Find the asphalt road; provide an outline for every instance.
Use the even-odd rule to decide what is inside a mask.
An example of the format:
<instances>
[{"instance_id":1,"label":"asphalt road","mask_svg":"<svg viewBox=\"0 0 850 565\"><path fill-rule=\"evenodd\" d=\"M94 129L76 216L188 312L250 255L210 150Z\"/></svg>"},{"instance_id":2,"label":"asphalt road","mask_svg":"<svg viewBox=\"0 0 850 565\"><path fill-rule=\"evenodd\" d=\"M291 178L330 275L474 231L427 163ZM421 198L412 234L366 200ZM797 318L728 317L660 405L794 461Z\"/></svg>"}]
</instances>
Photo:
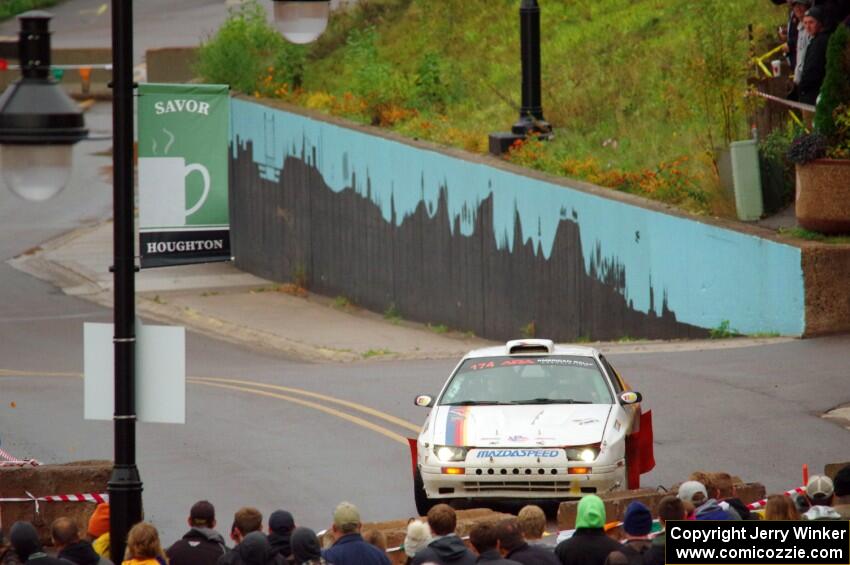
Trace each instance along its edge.
<instances>
[{"instance_id":1,"label":"asphalt road","mask_svg":"<svg viewBox=\"0 0 850 565\"><path fill-rule=\"evenodd\" d=\"M426 415L411 403L416 393L436 392L455 361L367 362L343 365L309 364L253 352L190 333L188 340L188 424L181 426L140 424L138 449L147 517L160 527L166 544L182 534L189 505L204 497L216 503L223 525L239 506L252 503L267 513L280 506L292 510L300 524L327 527L334 504L347 498L361 507L365 521L413 515L409 457L404 440ZM772 492L799 485L802 462L816 470L829 461L850 460L850 432L819 417L820 412L849 401L850 336L732 350L609 356L617 367L644 394L655 415L656 470L644 477L644 485L672 485L694 470L727 470L747 480L764 482ZM62 293L0 262L0 439L4 448L21 457L34 457L46 462L112 458L111 424L82 420L82 321L108 321L111 312ZM109 147L106 141L78 145L76 175L69 189L52 201L40 205L24 203L0 188L0 259L6 260L54 236L109 214L111 195L101 170L109 159L94 154ZM136 46L174 44L182 37L197 38L209 13L223 14L223 0L137 1L137 29L152 30ZM57 44L101 41L105 27L101 20L93 27L69 17L57 18ZM75 0L54 9L57 15L94 8L102 2ZM88 122L96 129L108 129L108 115L91 115Z\"/></svg>"},{"instance_id":2,"label":"asphalt road","mask_svg":"<svg viewBox=\"0 0 850 565\"><path fill-rule=\"evenodd\" d=\"M133 3L134 25L134 58L136 63L142 63L146 49L157 47L188 46L196 45L214 32L227 15L228 9L224 0L137 0ZM107 47L111 46L110 17L111 0L67 0L47 10L55 16L51 23L51 28L54 33L53 46L78 48ZM18 22L13 19L0 24L0 36L17 36ZM266 8L271 4L271 0L259 0Z\"/></svg>"}]
</instances>

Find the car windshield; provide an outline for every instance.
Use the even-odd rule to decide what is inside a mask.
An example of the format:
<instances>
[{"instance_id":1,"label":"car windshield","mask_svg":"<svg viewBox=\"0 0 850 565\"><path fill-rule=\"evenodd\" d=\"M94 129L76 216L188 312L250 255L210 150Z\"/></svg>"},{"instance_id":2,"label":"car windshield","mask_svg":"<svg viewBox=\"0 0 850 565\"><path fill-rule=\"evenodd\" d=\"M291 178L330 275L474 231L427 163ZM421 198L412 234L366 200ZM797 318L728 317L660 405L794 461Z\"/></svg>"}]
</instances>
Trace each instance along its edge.
<instances>
[{"instance_id":1,"label":"car windshield","mask_svg":"<svg viewBox=\"0 0 850 565\"><path fill-rule=\"evenodd\" d=\"M457 371L440 399L439 405L536 404L580 403L585 404L611 404L613 399L609 388L595 360L589 357L571 356L511 357L468 358Z\"/></svg>"}]
</instances>

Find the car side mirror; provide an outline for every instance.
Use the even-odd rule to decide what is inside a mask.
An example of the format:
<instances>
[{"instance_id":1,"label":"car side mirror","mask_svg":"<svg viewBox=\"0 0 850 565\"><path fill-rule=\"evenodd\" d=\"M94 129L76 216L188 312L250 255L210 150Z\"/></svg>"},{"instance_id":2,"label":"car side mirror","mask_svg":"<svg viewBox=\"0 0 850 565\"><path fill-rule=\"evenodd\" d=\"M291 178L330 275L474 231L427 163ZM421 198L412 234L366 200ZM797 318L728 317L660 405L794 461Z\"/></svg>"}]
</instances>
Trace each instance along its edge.
<instances>
[{"instance_id":1,"label":"car side mirror","mask_svg":"<svg viewBox=\"0 0 850 565\"><path fill-rule=\"evenodd\" d=\"M433 406L434 399L428 395L420 395L415 398L414 404L419 407L427 408Z\"/></svg>"},{"instance_id":2,"label":"car side mirror","mask_svg":"<svg viewBox=\"0 0 850 565\"><path fill-rule=\"evenodd\" d=\"M639 403L642 401L642 395L640 392L632 391L626 391L621 394L620 397L621 402L625 405L631 405Z\"/></svg>"}]
</instances>

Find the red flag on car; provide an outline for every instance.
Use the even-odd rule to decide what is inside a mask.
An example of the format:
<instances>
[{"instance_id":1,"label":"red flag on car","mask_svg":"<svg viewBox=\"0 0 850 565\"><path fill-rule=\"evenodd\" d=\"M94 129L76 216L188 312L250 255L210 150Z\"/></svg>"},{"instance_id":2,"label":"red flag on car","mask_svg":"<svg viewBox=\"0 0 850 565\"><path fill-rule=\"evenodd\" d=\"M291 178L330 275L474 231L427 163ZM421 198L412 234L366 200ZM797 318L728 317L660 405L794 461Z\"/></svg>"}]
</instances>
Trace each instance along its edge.
<instances>
[{"instance_id":1,"label":"red flag on car","mask_svg":"<svg viewBox=\"0 0 850 565\"><path fill-rule=\"evenodd\" d=\"M651 471L655 466L653 440L652 410L641 413L638 430L629 435L626 440L627 480L629 489L636 489L640 487L640 475Z\"/></svg>"}]
</instances>

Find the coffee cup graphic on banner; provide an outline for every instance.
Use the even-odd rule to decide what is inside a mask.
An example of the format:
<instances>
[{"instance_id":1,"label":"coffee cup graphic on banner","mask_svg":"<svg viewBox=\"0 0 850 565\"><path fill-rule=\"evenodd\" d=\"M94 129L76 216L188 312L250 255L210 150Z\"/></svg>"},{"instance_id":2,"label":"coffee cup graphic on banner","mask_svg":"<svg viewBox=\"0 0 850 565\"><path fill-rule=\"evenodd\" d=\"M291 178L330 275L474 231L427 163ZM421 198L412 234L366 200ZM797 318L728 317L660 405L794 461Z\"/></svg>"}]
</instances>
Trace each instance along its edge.
<instances>
[{"instance_id":1,"label":"coffee cup graphic on banner","mask_svg":"<svg viewBox=\"0 0 850 565\"><path fill-rule=\"evenodd\" d=\"M229 87L224 85L141 83L138 89L138 128L139 244L141 269L231 260L228 197L229 173Z\"/></svg>"},{"instance_id":2,"label":"coffee cup graphic on banner","mask_svg":"<svg viewBox=\"0 0 850 565\"><path fill-rule=\"evenodd\" d=\"M138 161L139 177L139 193L140 223L144 226L171 227L187 226L187 218L202 208L210 193L211 181L208 169L203 165L195 163L188 165L183 157L140 157ZM191 207L187 209L187 179L194 174L199 174L203 180L203 190L201 196Z\"/></svg>"}]
</instances>

